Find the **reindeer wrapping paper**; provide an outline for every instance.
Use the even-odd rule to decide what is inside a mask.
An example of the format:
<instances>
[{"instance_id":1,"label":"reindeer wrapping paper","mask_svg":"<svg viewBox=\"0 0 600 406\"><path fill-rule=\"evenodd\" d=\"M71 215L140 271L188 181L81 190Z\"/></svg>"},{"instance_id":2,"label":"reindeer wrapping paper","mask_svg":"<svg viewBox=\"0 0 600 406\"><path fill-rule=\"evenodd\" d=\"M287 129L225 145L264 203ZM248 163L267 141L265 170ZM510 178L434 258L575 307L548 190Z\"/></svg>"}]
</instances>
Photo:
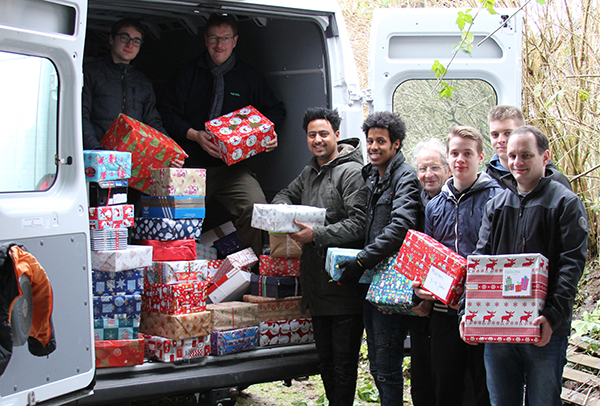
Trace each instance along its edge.
<instances>
[{"instance_id":1,"label":"reindeer wrapping paper","mask_svg":"<svg viewBox=\"0 0 600 406\"><path fill-rule=\"evenodd\" d=\"M544 306L548 288L548 261L542 254L517 254L513 255L481 256L469 256L467 265L465 321L465 340L471 342L486 342L535 343L540 341L540 327L532 325Z\"/></svg>"}]
</instances>

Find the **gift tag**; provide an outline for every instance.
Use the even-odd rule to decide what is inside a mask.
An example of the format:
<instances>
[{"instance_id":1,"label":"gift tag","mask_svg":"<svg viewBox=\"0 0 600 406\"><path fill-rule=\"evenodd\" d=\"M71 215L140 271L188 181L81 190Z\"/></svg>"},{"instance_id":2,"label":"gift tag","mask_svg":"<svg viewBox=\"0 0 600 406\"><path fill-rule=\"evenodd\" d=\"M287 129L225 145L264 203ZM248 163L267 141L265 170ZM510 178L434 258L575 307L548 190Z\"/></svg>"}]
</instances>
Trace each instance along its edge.
<instances>
[{"instance_id":1,"label":"gift tag","mask_svg":"<svg viewBox=\"0 0 600 406\"><path fill-rule=\"evenodd\" d=\"M531 267L517 268L509 268L503 268L503 282L502 287L503 297L527 297L531 296L531 285L532 269Z\"/></svg>"},{"instance_id":2,"label":"gift tag","mask_svg":"<svg viewBox=\"0 0 600 406\"><path fill-rule=\"evenodd\" d=\"M441 270L433 266L432 265L422 286L430 292L435 295L441 298L447 298L449 292L452 286L453 278L445 273Z\"/></svg>"}]
</instances>

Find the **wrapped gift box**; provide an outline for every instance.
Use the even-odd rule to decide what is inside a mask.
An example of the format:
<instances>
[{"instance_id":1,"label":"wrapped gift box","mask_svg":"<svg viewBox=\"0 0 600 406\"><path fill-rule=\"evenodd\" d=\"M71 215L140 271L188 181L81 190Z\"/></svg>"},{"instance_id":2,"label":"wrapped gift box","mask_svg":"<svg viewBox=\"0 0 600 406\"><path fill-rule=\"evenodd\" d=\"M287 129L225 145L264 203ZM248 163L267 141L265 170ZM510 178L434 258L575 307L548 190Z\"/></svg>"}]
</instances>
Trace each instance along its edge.
<instances>
[{"instance_id":1,"label":"wrapped gift box","mask_svg":"<svg viewBox=\"0 0 600 406\"><path fill-rule=\"evenodd\" d=\"M222 256L226 256L239 250L239 246L238 237L236 232L230 234L218 239L214 242L214 246L217 250Z\"/></svg>"},{"instance_id":2,"label":"wrapped gift box","mask_svg":"<svg viewBox=\"0 0 600 406\"><path fill-rule=\"evenodd\" d=\"M114 340L131 340L138 336L140 321L140 317L126 319L110 318L104 318L94 319L94 333L95 341Z\"/></svg>"},{"instance_id":3,"label":"wrapped gift box","mask_svg":"<svg viewBox=\"0 0 600 406\"><path fill-rule=\"evenodd\" d=\"M135 242L143 246L148 246L152 247L152 261L174 261L185 260L190 261L196 259L196 243L194 239L188 239L168 241L152 240L140 239Z\"/></svg>"},{"instance_id":4,"label":"wrapped gift box","mask_svg":"<svg viewBox=\"0 0 600 406\"><path fill-rule=\"evenodd\" d=\"M210 355L211 345L209 336L176 340L153 335L143 334L145 342L145 354L147 358L165 362L171 362L199 358Z\"/></svg>"},{"instance_id":5,"label":"wrapped gift box","mask_svg":"<svg viewBox=\"0 0 600 406\"><path fill-rule=\"evenodd\" d=\"M211 354L216 355L223 355L241 352L245 350L257 348L258 347L259 335L260 331L258 326L254 326L252 327L247 327L231 330L213 332L211 338Z\"/></svg>"},{"instance_id":6,"label":"wrapped gift box","mask_svg":"<svg viewBox=\"0 0 600 406\"><path fill-rule=\"evenodd\" d=\"M131 153L118 151L96 150L84 150L84 161L86 180L90 182L106 181L124 179L128 179L131 175L132 162Z\"/></svg>"},{"instance_id":7,"label":"wrapped gift box","mask_svg":"<svg viewBox=\"0 0 600 406\"><path fill-rule=\"evenodd\" d=\"M307 224L313 227L318 226L324 226L326 215L326 209L309 206L299 205L273 204L254 204L251 225L252 227L272 232L289 233L294 233L300 231L300 227L294 224L294 220Z\"/></svg>"},{"instance_id":8,"label":"wrapped gift box","mask_svg":"<svg viewBox=\"0 0 600 406\"><path fill-rule=\"evenodd\" d=\"M300 318L296 319L260 322L260 347L278 345L307 343L314 341L314 335L312 326L312 322L310 318Z\"/></svg>"},{"instance_id":9,"label":"wrapped gift box","mask_svg":"<svg viewBox=\"0 0 600 406\"><path fill-rule=\"evenodd\" d=\"M201 219L205 218L206 213L205 208L182 208L160 207L142 207L142 218L154 219L158 218L175 219Z\"/></svg>"},{"instance_id":10,"label":"wrapped gift box","mask_svg":"<svg viewBox=\"0 0 600 406\"><path fill-rule=\"evenodd\" d=\"M157 168L151 170L151 183L150 192L151 196L205 196L206 182L206 170L197 168Z\"/></svg>"},{"instance_id":11,"label":"wrapped gift box","mask_svg":"<svg viewBox=\"0 0 600 406\"><path fill-rule=\"evenodd\" d=\"M282 277L272 276L265 276L253 274L251 276L251 295L276 298L282 298L301 295L301 290L299 282L299 278L286 276Z\"/></svg>"},{"instance_id":12,"label":"wrapped gift box","mask_svg":"<svg viewBox=\"0 0 600 406\"><path fill-rule=\"evenodd\" d=\"M205 123L205 128L206 132L212 135L212 141L219 149L219 153L222 160L229 166L266 150L267 143L273 138L274 124L252 106L246 106L246 107L209 121Z\"/></svg>"},{"instance_id":13,"label":"wrapped gift box","mask_svg":"<svg viewBox=\"0 0 600 406\"><path fill-rule=\"evenodd\" d=\"M236 232L236 228L231 221L229 221L221 225L210 230L206 231L202 233L199 242L206 247L212 247L215 241L228 235Z\"/></svg>"},{"instance_id":14,"label":"wrapped gift box","mask_svg":"<svg viewBox=\"0 0 600 406\"><path fill-rule=\"evenodd\" d=\"M147 334L178 340L206 336L210 335L212 329L211 312L207 311L180 315L172 315L153 312L142 311L141 315L140 332Z\"/></svg>"},{"instance_id":15,"label":"wrapped gift box","mask_svg":"<svg viewBox=\"0 0 600 406\"><path fill-rule=\"evenodd\" d=\"M215 282L215 276L217 272L221 267L224 261L225 260L219 259L221 260L212 260L208 261L207 266L209 276L211 281Z\"/></svg>"},{"instance_id":16,"label":"wrapped gift box","mask_svg":"<svg viewBox=\"0 0 600 406\"><path fill-rule=\"evenodd\" d=\"M144 289L144 268L137 268L116 272L92 270L92 291L94 295L99 296L106 294L112 295L129 294L141 294Z\"/></svg>"},{"instance_id":17,"label":"wrapped gift box","mask_svg":"<svg viewBox=\"0 0 600 406\"><path fill-rule=\"evenodd\" d=\"M465 324L464 328L465 342L496 342L535 343L540 341L540 326L533 326L533 321L537 318L544 306L548 288L548 261L542 254L517 254L513 255L481 256L468 256L467 280L465 286Z\"/></svg>"},{"instance_id":18,"label":"wrapped gift box","mask_svg":"<svg viewBox=\"0 0 600 406\"><path fill-rule=\"evenodd\" d=\"M96 368L111 367L118 367L138 365L143 364L144 358L144 338L137 338L139 339L124 340L95 341Z\"/></svg>"},{"instance_id":19,"label":"wrapped gift box","mask_svg":"<svg viewBox=\"0 0 600 406\"><path fill-rule=\"evenodd\" d=\"M100 230L90 230L91 250L118 250L127 249L128 245L128 228L107 228Z\"/></svg>"},{"instance_id":20,"label":"wrapped gift box","mask_svg":"<svg viewBox=\"0 0 600 406\"><path fill-rule=\"evenodd\" d=\"M173 139L161 133L153 128L123 114L120 114L111 125L101 141L102 147L107 150L126 151L131 152L132 166L129 186L145 193L150 187L150 174L152 168L170 167L172 159L181 159L185 158L185 153Z\"/></svg>"},{"instance_id":21,"label":"wrapped gift box","mask_svg":"<svg viewBox=\"0 0 600 406\"><path fill-rule=\"evenodd\" d=\"M255 303L258 305L258 316L260 321L269 321L286 320L298 318L305 318L309 316L308 314L303 314L301 310L301 297L289 297L281 299L264 297L253 295L244 295L242 299L246 302Z\"/></svg>"},{"instance_id":22,"label":"wrapped gift box","mask_svg":"<svg viewBox=\"0 0 600 406\"><path fill-rule=\"evenodd\" d=\"M158 218L135 218L135 225L133 229L132 238L137 239L146 239L164 241L169 241L187 239L195 239L200 237L203 219L180 219Z\"/></svg>"},{"instance_id":23,"label":"wrapped gift box","mask_svg":"<svg viewBox=\"0 0 600 406\"><path fill-rule=\"evenodd\" d=\"M259 274L266 276L294 276L296 277L300 275L300 258L284 258L282 257L278 258L267 255L261 255L259 263Z\"/></svg>"},{"instance_id":24,"label":"wrapped gift box","mask_svg":"<svg viewBox=\"0 0 600 406\"><path fill-rule=\"evenodd\" d=\"M142 196L141 200L142 210L142 217L147 218L171 218L175 219L196 218L205 218L205 198L194 196L176 196L158 197Z\"/></svg>"},{"instance_id":25,"label":"wrapped gift box","mask_svg":"<svg viewBox=\"0 0 600 406\"><path fill-rule=\"evenodd\" d=\"M104 318L121 318L119 319L136 318L140 316L142 299L141 294L123 295L106 295L93 297L93 310L95 319Z\"/></svg>"},{"instance_id":26,"label":"wrapped gift box","mask_svg":"<svg viewBox=\"0 0 600 406\"><path fill-rule=\"evenodd\" d=\"M128 186L128 180L111 180L107 181L89 182L89 206L94 207L121 204L127 204Z\"/></svg>"},{"instance_id":27,"label":"wrapped gift box","mask_svg":"<svg viewBox=\"0 0 600 406\"><path fill-rule=\"evenodd\" d=\"M183 282L204 281L209 281L208 270L207 266L208 262L207 260L194 260L192 261L157 261L153 262L153 267L145 273L147 282L153 283L170 284Z\"/></svg>"},{"instance_id":28,"label":"wrapped gift box","mask_svg":"<svg viewBox=\"0 0 600 406\"><path fill-rule=\"evenodd\" d=\"M258 318L258 305L253 303L234 301L220 303L207 305L207 310L211 312L212 314L213 331L226 330L254 326L258 326L260 322Z\"/></svg>"},{"instance_id":29,"label":"wrapped gift box","mask_svg":"<svg viewBox=\"0 0 600 406\"><path fill-rule=\"evenodd\" d=\"M177 315L201 312L206 310L206 294L207 282L201 281L195 282L184 282L176 284L158 284L146 282L143 295L142 308L145 311L156 312Z\"/></svg>"},{"instance_id":30,"label":"wrapped gift box","mask_svg":"<svg viewBox=\"0 0 600 406\"><path fill-rule=\"evenodd\" d=\"M196 246L197 258L200 259L212 260L216 260L217 258L217 249L214 247L208 247L203 244L197 241Z\"/></svg>"},{"instance_id":31,"label":"wrapped gift box","mask_svg":"<svg viewBox=\"0 0 600 406\"><path fill-rule=\"evenodd\" d=\"M356 249L342 248L330 247L327 251L325 269L334 281L338 281L342 274L340 268L338 267L340 263L350 259L356 258L356 255L362 250ZM359 283L370 283L371 281L370 271L366 269L359 281Z\"/></svg>"},{"instance_id":32,"label":"wrapped gift box","mask_svg":"<svg viewBox=\"0 0 600 406\"><path fill-rule=\"evenodd\" d=\"M398 252L383 261L375 267L372 281L369 287L366 299L378 308L390 313L396 313L412 315L418 315L411 310L414 305L412 300L413 296L412 281L402 274L395 268L398 255Z\"/></svg>"},{"instance_id":33,"label":"wrapped gift box","mask_svg":"<svg viewBox=\"0 0 600 406\"><path fill-rule=\"evenodd\" d=\"M240 251L229 255L222 261L221 265L213 277L213 281L218 281L225 275L231 271L235 269L249 269L257 263L258 259L255 254L252 248L247 248Z\"/></svg>"},{"instance_id":34,"label":"wrapped gift box","mask_svg":"<svg viewBox=\"0 0 600 406\"><path fill-rule=\"evenodd\" d=\"M247 292L250 286L251 280L251 274L238 268L235 268L219 279L214 279L214 283L208 288L208 296L211 303L218 303L237 300L241 298L243 294Z\"/></svg>"},{"instance_id":35,"label":"wrapped gift box","mask_svg":"<svg viewBox=\"0 0 600 406\"><path fill-rule=\"evenodd\" d=\"M282 233L277 233L269 232L270 256L275 258L276 257L283 257L287 258L291 257L298 258L302 255L302 247L291 238L288 234Z\"/></svg>"},{"instance_id":36,"label":"wrapped gift box","mask_svg":"<svg viewBox=\"0 0 600 406\"><path fill-rule=\"evenodd\" d=\"M445 304L450 306L458 304L459 296L458 291L464 284L467 263L466 259L424 233L409 229L401 247L396 265L397 270L410 279L422 282L422 288L428 291Z\"/></svg>"},{"instance_id":37,"label":"wrapped gift box","mask_svg":"<svg viewBox=\"0 0 600 406\"><path fill-rule=\"evenodd\" d=\"M95 251L91 251L91 257L92 269L102 271L115 272L138 268L147 267L152 265L152 247L137 245L129 245L127 249L123 250Z\"/></svg>"},{"instance_id":38,"label":"wrapped gift box","mask_svg":"<svg viewBox=\"0 0 600 406\"><path fill-rule=\"evenodd\" d=\"M132 227L134 223L134 210L133 205L125 204L127 205L118 205L98 207L89 207L89 216L90 228L93 229L119 228Z\"/></svg>"}]
</instances>

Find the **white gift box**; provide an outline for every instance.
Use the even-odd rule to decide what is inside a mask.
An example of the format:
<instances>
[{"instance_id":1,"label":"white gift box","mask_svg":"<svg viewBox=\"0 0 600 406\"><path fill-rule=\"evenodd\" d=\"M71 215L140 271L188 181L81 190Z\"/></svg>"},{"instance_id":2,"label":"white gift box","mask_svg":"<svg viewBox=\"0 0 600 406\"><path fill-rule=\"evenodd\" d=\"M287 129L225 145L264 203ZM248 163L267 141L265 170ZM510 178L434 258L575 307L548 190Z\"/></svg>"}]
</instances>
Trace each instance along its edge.
<instances>
[{"instance_id":1,"label":"white gift box","mask_svg":"<svg viewBox=\"0 0 600 406\"><path fill-rule=\"evenodd\" d=\"M105 251L91 251L91 255L92 269L108 272L115 272L137 268L152 266L152 247L148 246L128 245L128 248L123 250Z\"/></svg>"},{"instance_id":2,"label":"white gift box","mask_svg":"<svg viewBox=\"0 0 600 406\"><path fill-rule=\"evenodd\" d=\"M222 302L239 300L248 289L251 283L251 273L240 270L236 268L229 272L224 276L209 287L207 293L211 303L220 303Z\"/></svg>"},{"instance_id":3,"label":"white gift box","mask_svg":"<svg viewBox=\"0 0 600 406\"><path fill-rule=\"evenodd\" d=\"M326 209L316 207L300 205L270 204L254 204L251 225L252 227L272 232L289 233L294 233L300 231L300 227L294 224L294 220L311 226L312 227L325 225Z\"/></svg>"}]
</instances>

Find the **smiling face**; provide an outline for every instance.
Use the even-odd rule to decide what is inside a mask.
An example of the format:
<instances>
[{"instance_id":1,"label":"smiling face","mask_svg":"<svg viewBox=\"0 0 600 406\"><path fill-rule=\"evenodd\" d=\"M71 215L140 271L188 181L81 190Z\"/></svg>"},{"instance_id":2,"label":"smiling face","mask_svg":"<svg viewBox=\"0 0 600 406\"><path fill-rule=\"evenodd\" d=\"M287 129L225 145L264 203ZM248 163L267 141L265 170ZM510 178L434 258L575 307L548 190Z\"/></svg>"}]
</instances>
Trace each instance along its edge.
<instances>
[{"instance_id":1,"label":"smiling face","mask_svg":"<svg viewBox=\"0 0 600 406\"><path fill-rule=\"evenodd\" d=\"M450 176L448 165L444 164L440 152L432 149L423 149L416 155L417 165L417 176L425 191L427 191L430 197L433 197L440 193L443 185Z\"/></svg>"},{"instance_id":2,"label":"smiling face","mask_svg":"<svg viewBox=\"0 0 600 406\"><path fill-rule=\"evenodd\" d=\"M372 127L368 130L367 139L367 153L372 164L377 167L381 177L382 176L392 160L395 157L400 145L400 140L396 140L392 143L390 139L389 131L388 129Z\"/></svg>"},{"instance_id":3,"label":"smiling face","mask_svg":"<svg viewBox=\"0 0 600 406\"><path fill-rule=\"evenodd\" d=\"M238 35L234 36L233 28L228 24L221 24L221 25L209 27L205 34L205 44L211 58L216 65L220 65L230 57L237 44Z\"/></svg>"},{"instance_id":4,"label":"smiling face","mask_svg":"<svg viewBox=\"0 0 600 406\"><path fill-rule=\"evenodd\" d=\"M465 138L454 135L448 142L448 152L447 157L450 169L453 176L454 187L460 191L464 190L472 185L476 180L479 165L483 162L484 156L484 152L478 152L477 141L469 138Z\"/></svg>"},{"instance_id":5,"label":"smiling face","mask_svg":"<svg viewBox=\"0 0 600 406\"><path fill-rule=\"evenodd\" d=\"M334 131L329 121L324 119L318 119L310 122L307 127L307 144L310 151L317 159L317 161L320 166L334 159L338 155L337 144L339 137L339 131Z\"/></svg>"},{"instance_id":6,"label":"smiling face","mask_svg":"<svg viewBox=\"0 0 600 406\"><path fill-rule=\"evenodd\" d=\"M132 39L137 39L142 40L142 34L134 28L130 26L122 27L118 34L127 34L131 40L126 43L122 42L119 35L109 37L109 43L111 47L111 55L115 63L122 63L129 64L138 54L140 50L140 46L134 46Z\"/></svg>"},{"instance_id":7,"label":"smiling face","mask_svg":"<svg viewBox=\"0 0 600 406\"><path fill-rule=\"evenodd\" d=\"M519 191L526 193L531 192L538 184L540 180L545 174L545 168L549 160L550 154L547 149L542 153L539 152L535 136L531 133L517 134L511 137L508 143L508 165L510 171L517 182Z\"/></svg>"},{"instance_id":8,"label":"smiling face","mask_svg":"<svg viewBox=\"0 0 600 406\"><path fill-rule=\"evenodd\" d=\"M508 169L507 148L508 140L511 134L518 126L512 118L501 120L494 120L489 123L490 131L490 137L492 148L500 159L500 162L505 169Z\"/></svg>"}]
</instances>

